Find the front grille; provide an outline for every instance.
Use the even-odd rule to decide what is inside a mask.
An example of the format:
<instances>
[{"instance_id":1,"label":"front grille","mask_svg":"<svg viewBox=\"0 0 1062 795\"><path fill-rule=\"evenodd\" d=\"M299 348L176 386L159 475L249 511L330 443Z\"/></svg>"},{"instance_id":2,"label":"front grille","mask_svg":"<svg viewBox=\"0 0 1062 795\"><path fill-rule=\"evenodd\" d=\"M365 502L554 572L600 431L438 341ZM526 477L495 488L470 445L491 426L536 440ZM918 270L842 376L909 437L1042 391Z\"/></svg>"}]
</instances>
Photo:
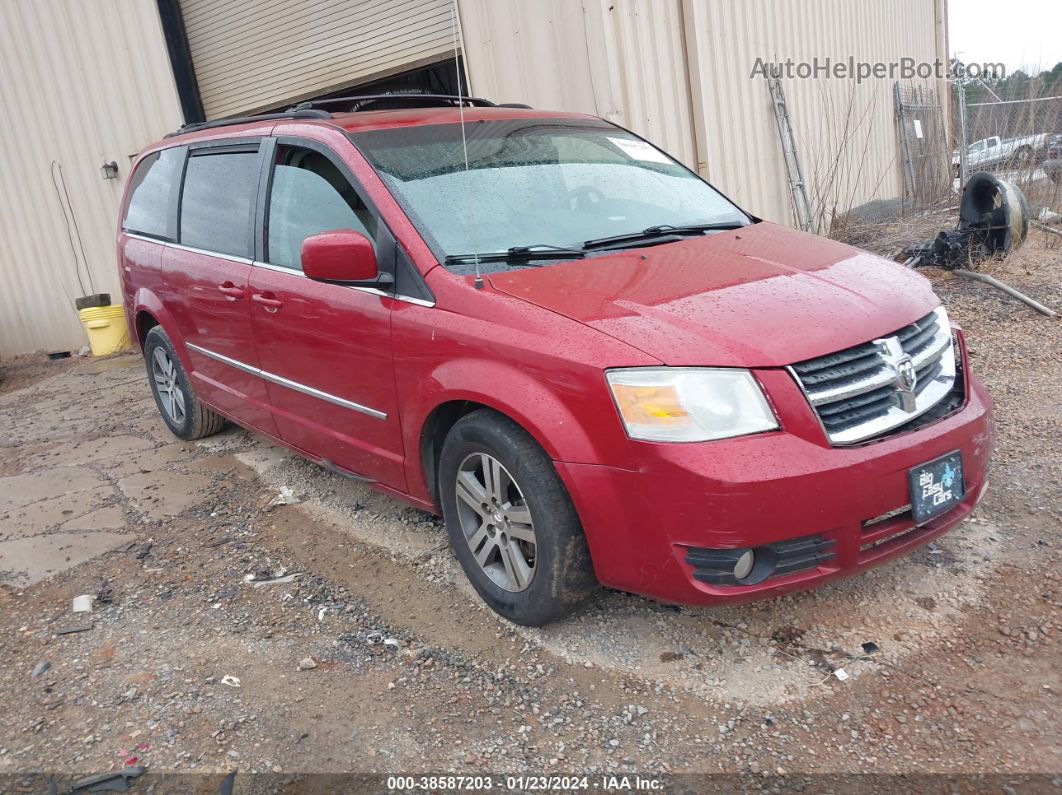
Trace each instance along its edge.
<instances>
[{"instance_id":1,"label":"front grille","mask_svg":"<svg viewBox=\"0 0 1062 795\"><path fill-rule=\"evenodd\" d=\"M838 445L856 443L882 434L905 424L926 412L948 395L954 385L956 364L951 332L946 312L941 308L884 338L795 364L791 369L816 412L830 441ZM909 360L914 375L914 385L904 384L901 371ZM902 398L904 392L908 392L906 405Z\"/></svg>"}]
</instances>

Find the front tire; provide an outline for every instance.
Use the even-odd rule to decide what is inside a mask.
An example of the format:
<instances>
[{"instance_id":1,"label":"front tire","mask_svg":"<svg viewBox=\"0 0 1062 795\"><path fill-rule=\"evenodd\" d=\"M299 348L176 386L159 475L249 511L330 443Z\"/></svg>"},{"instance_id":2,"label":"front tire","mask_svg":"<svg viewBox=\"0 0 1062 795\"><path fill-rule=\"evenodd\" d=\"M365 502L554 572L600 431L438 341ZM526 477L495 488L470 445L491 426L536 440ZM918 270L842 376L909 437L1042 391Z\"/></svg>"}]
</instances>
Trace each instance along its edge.
<instances>
[{"instance_id":1,"label":"front tire","mask_svg":"<svg viewBox=\"0 0 1062 795\"><path fill-rule=\"evenodd\" d=\"M143 351L150 385L160 415L172 433L180 439L187 441L203 438L217 433L224 427L225 419L205 406L199 401L170 339L161 326L155 326L146 334Z\"/></svg>"},{"instance_id":2,"label":"front tire","mask_svg":"<svg viewBox=\"0 0 1062 795\"><path fill-rule=\"evenodd\" d=\"M439 495L453 552L479 596L497 613L518 625L539 626L555 621L573 610L598 588L586 542L575 508L549 457L528 433L510 419L486 408L465 416L452 427L444 443L439 464Z\"/></svg>"}]
</instances>

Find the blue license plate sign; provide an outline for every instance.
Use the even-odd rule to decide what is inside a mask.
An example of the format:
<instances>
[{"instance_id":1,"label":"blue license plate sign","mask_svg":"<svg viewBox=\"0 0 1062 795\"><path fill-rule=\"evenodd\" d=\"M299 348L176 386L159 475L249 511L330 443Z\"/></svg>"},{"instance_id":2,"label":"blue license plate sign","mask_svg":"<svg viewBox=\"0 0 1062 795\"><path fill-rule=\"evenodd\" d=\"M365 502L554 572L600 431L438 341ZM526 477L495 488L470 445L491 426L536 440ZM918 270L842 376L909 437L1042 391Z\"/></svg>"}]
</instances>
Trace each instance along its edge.
<instances>
[{"instance_id":1,"label":"blue license plate sign","mask_svg":"<svg viewBox=\"0 0 1062 795\"><path fill-rule=\"evenodd\" d=\"M919 524L959 503L964 495L964 482L961 453L955 451L909 470L909 484L913 518Z\"/></svg>"}]
</instances>

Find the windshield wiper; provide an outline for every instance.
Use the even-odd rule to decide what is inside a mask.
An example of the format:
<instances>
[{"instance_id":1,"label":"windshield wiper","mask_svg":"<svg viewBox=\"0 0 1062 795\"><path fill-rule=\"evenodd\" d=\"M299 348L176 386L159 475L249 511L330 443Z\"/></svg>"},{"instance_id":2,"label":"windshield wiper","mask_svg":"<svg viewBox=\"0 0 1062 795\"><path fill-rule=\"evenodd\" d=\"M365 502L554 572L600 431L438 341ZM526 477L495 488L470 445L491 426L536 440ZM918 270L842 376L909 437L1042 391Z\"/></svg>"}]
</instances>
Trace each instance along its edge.
<instances>
[{"instance_id":1,"label":"windshield wiper","mask_svg":"<svg viewBox=\"0 0 1062 795\"><path fill-rule=\"evenodd\" d=\"M587 252L582 250L544 244L537 244L528 246L514 246L504 251L451 255L445 256L444 263L448 265L481 262L516 261L528 261L536 259L568 259L583 258Z\"/></svg>"},{"instance_id":2,"label":"windshield wiper","mask_svg":"<svg viewBox=\"0 0 1062 795\"><path fill-rule=\"evenodd\" d=\"M739 221L722 222L682 225L659 225L649 227L638 232L634 232L588 240L583 243L583 249L588 250L610 246L614 244L641 242L674 235L687 235L698 234L709 231L736 229L748 225Z\"/></svg>"}]
</instances>

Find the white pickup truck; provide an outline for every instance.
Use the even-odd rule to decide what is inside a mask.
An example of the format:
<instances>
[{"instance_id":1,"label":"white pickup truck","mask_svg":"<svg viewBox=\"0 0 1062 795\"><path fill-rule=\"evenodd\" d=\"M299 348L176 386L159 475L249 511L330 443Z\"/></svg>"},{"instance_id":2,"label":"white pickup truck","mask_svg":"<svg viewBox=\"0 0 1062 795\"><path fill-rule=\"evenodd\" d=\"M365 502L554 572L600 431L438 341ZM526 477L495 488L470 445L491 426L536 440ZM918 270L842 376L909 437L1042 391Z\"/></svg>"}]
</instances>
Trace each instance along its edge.
<instances>
[{"instance_id":1,"label":"white pickup truck","mask_svg":"<svg viewBox=\"0 0 1062 795\"><path fill-rule=\"evenodd\" d=\"M966 169L970 171L1011 164L1018 166L1033 163L1038 156L1043 154L1049 136L1045 133L1007 139L994 136L976 141L968 146L966 154ZM960 161L958 151L953 153L952 163L957 171Z\"/></svg>"}]
</instances>

